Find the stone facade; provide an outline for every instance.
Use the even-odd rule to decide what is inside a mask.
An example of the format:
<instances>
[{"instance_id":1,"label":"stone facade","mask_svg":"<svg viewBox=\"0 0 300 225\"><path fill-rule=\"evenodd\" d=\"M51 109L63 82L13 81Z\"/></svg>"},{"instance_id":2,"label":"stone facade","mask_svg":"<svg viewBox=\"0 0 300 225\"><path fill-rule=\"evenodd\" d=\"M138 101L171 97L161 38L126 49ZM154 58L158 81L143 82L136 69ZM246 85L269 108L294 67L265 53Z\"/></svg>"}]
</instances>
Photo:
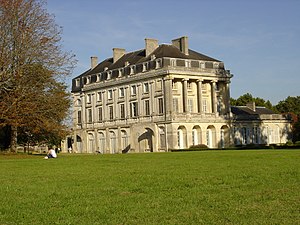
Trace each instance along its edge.
<instances>
[{"instance_id":1,"label":"stone facade","mask_svg":"<svg viewBox=\"0 0 300 225\"><path fill-rule=\"evenodd\" d=\"M74 152L85 153L100 152L104 154L111 153L142 152L151 152L168 151L172 149L183 149L195 145L204 144L211 148L221 148L241 144L248 144L254 140L258 143L286 143L290 123L280 115L268 112L267 115L261 114L254 118L240 113L233 114L229 103L230 97L230 80L232 76L229 71L225 70L224 63L189 49L187 37L182 37L172 41L171 45L165 44L159 45L156 39L145 39L145 49L128 53L123 49L113 48L113 57L98 63L97 57L91 57L91 68L72 80L72 94L74 102L72 147ZM274 136L281 138L269 138L269 130L278 132Z\"/></svg>"}]
</instances>

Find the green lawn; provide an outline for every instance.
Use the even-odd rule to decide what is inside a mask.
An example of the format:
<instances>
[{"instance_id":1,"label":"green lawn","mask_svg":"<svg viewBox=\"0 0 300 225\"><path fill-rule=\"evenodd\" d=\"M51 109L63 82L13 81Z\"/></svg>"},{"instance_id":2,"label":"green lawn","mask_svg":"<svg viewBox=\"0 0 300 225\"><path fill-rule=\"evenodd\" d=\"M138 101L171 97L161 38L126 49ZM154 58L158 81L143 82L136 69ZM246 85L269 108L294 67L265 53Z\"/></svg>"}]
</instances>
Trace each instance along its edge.
<instances>
[{"instance_id":1,"label":"green lawn","mask_svg":"<svg viewBox=\"0 0 300 225\"><path fill-rule=\"evenodd\" d=\"M246 150L244 151L216 151L165 153L128 154L118 155L98 155L60 154L57 159L44 160L42 156L10 156L0 155L0 224L139 224L287 224L300 224L300 150Z\"/></svg>"}]
</instances>

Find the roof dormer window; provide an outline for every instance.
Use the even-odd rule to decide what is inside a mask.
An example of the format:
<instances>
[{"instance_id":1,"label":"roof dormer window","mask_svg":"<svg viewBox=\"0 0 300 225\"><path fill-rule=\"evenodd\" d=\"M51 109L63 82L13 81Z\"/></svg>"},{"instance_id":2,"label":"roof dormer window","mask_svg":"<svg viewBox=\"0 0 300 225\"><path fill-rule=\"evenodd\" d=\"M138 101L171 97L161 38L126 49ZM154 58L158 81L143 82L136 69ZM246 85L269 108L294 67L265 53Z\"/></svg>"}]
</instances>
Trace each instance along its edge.
<instances>
[{"instance_id":1,"label":"roof dormer window","mask_svg":"<svg viewBox=\"0 0 300 225\"><path fill-rule=\"evenodd\" d=\"M148 62L144 62L146 63L143 63L143 72L147 71L148 69L149 71L149 66Z\"/></svg>"},{"instance_id":2,"label":"roof dormer window","mask_svg":"<svg viewBox=\"0 0 300 225\"><path fill-rule=\"evenodd\" d=\"M156 61L156 69L163 67L162 66L162 61L163 60L159 59L157 60Z\"/></svg>"},{"instance_id":3,"label":"roof dormer window","mask_svg":"<svg viewBox=\"0 0 300 225\"><path fill-rule=\"evenodd\" d=\"M172 66L176 66L176 59L170 59L170 65Z\"/></svg>"},{"instance_id":4,"label":"roof dormer window","mask_svg":"<svg viewBox=\"0 0 300 225\"><path fill-rule=\"evenodd\" d=\"M135 66L133 65L134 66L130 66L130 75L131 75L135 73Z\"/></svg>"},{"instance_id":5,"label":"roof dormer window","mask_svg":"<svg viewBox=\"0 0 300 225\"><path fill-rule=\"evenodd\" d=\"M111 79L112 77L112 71L108 71L107 74L107 80Z\"/></svg>"},{"instance_id":6,"label":"roof dormer window","mask_svg":"<svg viewBox=\"0 0 300 225\"><path fill-rule=\"evenodd\" d=\"M78 87L80 86L80 78L79 78L75 80L75 84L77 88Z\"/></svg>"},{"instance_id":7,"label":"roof dormer window","mask_svg":"<svg viewBox=\"0 0 300 225\"><path fill-rule=\"evenodd\" d=\"M191 61L189 60L185 60L185 67L186 67L190 68L191 66Z\"/></svg>"}]
</instances>

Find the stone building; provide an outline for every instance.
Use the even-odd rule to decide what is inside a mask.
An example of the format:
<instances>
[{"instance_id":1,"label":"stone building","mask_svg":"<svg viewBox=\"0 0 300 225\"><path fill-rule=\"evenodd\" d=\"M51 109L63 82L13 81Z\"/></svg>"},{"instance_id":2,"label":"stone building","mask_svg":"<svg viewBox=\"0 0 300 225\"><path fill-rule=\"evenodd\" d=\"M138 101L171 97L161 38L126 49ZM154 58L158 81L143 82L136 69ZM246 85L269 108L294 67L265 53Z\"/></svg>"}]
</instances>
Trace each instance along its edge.
<instances>
[{"instance_id":1,"label":"stone building","mask_svg":"<svg viewBox=\"0 0 300 225\"><path fill-rule=\"evenodd\" d=\"M125 49L113 48L113 56L98 63L97 57L91 57L91 67L85 72L72 80L72 94L74 102L72 147L75 152L85 152L90 153L97 152L106 153L149 152L169 151L171 149L183 149L195 145L204 144L211 148L222 148L237 144L246 144L255 139L242 139L246 136L254 135L253 128L262 139L256 143L266 143L262 130L258 130L265 121L262 114L267 111L262 111L257 118L252 117L244 118L241 110L236 109L232 114L229 102L230 98L230 80L232 76L229 70L226 70L223 62L189 49L187 36L172 40L172 44L160 44L154 39L145 39L145 49L127 53ZM268 111L267 116L268 123L277 125L280 131L289 127L288 121L279 115L274 115ZM285 142L287 135L281 135L280 141Z\"/></svg>"}]
</instances>

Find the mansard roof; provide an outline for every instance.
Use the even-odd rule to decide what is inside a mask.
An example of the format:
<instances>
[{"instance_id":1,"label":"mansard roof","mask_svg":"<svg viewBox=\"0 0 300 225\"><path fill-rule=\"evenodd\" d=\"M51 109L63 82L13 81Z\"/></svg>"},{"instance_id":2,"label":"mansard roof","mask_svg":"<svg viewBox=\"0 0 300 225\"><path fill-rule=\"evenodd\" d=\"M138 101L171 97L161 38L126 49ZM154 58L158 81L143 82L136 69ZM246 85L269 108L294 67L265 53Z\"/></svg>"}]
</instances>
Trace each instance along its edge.
<instances>
[{"instance_id":1,"label":"mansard roof","mask_svg":"<svg viewBox=\"0 0 300 225\"><path fill-rule=\"evenodd\" d=\"M111 71L119 68L123 68L127 65L134 65L149 61L154 58L164 58L162 57L170 58L185 59L206 61L215 62L222 62L218 60L210 57L203 54L190 49L188 49L188 54L184 54L179 48L173 45L167 44L161 44L150 54L146 57L146 49L143 49L127 53L121 56L115 63L113 57L104 60L98 64L93 68L89 69L83 73L73 79L72 92L80 91L83 84L81 79L80 85L75 86L75 80L82 77L86 77L92 75L103 73L101 80L105 80L107 75L107 74L102 72Z\"/></svg>"},{"instance_id":2,"label":"mansard roof","mask_svg":"<svg viewBox=\"0 0 300 225\"><path fill-rule=\"evenodd\" d=\"M218 60L205 55L189 49L189 55L186 55L179 50L179 49L174 46L165 44L162 44L153 52L147 57L146 58L145 49L127 53L114 63L113 62L113 58L108 58L101 62L94 68L91 70L89 70L78 76L79 77L85 75L89 75L96 74L102 72L106 70L111 70L124 67L126 62L130 63L129 64L129 65L133 65L148 61L150 60L152 56L155 56L155 58L159 58L166 57L175 58L190 59L208 61L210 61L221 62Z\"/></svg>"}]
</instances>

